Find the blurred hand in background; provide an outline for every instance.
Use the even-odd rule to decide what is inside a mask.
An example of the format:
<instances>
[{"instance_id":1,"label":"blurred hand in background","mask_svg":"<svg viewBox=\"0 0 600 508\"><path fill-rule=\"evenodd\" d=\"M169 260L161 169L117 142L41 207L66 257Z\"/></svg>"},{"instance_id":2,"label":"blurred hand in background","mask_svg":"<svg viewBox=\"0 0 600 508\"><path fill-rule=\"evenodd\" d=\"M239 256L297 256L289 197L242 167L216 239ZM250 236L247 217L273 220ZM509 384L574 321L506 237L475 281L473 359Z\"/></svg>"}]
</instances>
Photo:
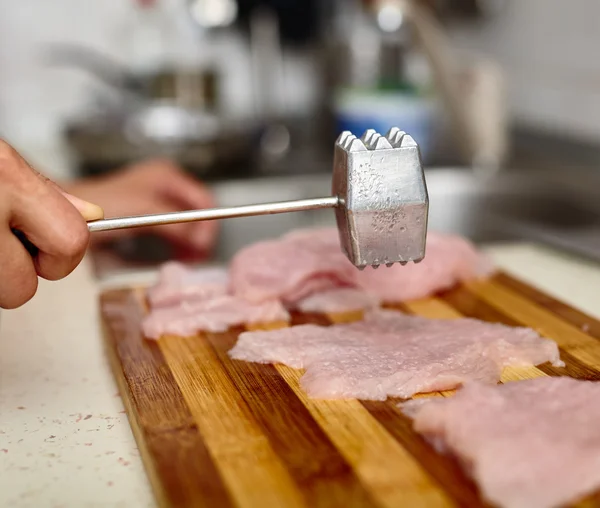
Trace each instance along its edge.
<instances>
[{"instance_id":1,"label":"blurred hand in background","mask_svg":"<svg viewBox=\"0 0 600 508\"><path fill-rule=\"evenodd\" d=\"M62 185L67 192L84 200L97 204L103 208L106 218L120 216L143 215L215 207L215 201L208 188L187 174L171 161L159 159L140 162L105 176L78 180ZM192 223L167 225L135 229L128 229L94 233L90 240L92 247L127 236L151 232L170 241L176 249L191 258L207 258L215 247L219 224L213 220Z\"/></svg>"}]
</instances>

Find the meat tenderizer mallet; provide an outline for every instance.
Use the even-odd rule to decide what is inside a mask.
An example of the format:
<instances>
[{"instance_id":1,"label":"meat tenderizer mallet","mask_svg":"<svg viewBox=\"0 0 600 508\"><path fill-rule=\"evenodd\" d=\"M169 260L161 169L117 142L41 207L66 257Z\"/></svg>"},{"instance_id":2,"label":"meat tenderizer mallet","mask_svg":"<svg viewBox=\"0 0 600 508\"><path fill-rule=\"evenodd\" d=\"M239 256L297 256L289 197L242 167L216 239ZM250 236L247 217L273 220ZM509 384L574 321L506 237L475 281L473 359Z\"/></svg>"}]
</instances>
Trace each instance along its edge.
<instances>
[{"instance_id":1,"label":"meat tenderizer mallet","mask_svg":"<svg viewBox=\"0 0 600 508\"><path fill-rule=\"evenodd\" d=\"M343 132L335 142L332 187L332 195L327 197L281 202L127 217L112 218L88 222L88 228L92 232L199 221L283 213L330 208L334 208L342 249L353 264L361 269L367 266L391 265L395 263L419 262L424 258L428 219L429 201L419 147L410 135L394 127L384 137L370 128L360 139L347 131Z\"/></svg>"}]
</instances>

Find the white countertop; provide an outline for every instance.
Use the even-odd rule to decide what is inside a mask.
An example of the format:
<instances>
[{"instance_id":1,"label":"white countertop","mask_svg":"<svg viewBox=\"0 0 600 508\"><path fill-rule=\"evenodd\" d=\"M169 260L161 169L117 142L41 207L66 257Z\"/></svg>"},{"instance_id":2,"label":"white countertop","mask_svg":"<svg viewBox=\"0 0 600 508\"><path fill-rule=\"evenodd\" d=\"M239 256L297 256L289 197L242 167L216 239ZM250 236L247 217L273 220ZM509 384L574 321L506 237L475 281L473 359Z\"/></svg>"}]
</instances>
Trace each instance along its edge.
<instances>
[{"instance_id":1,"label":"white countertop","mask_svg":"<svg viewBox=\"0 0 600 508\"><path fill-rule=\"evenodd\" d=\"M21 309L0 312L0 506L21 507L137 507L156 506L104 351L99 322L97 298L101 286L93 279L90 265L87 260L65 281L51 283L42 281L38 295ZM592 315L600 317L600 300L596 294L600 283L600 266L531 245L508 245L487 249L499 266L552 295ZM127 275L109 282L119 284L129 279ZM136 278L146 279L149 274L142 274Z\"/></svg>"}]
</instances>

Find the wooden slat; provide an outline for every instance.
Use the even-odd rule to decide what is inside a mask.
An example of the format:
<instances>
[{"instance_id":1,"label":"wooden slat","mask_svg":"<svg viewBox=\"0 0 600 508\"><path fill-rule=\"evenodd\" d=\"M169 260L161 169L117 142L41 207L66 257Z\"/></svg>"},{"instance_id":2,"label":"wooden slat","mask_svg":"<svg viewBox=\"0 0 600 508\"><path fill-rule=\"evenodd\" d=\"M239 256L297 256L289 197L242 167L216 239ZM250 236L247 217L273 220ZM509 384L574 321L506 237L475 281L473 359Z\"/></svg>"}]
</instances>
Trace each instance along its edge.
<instances>
[{"instance_id":1,"label":"wooden slat","mask_svg":"<svg viewBox=\"0 0 600 508\"><path fill-rule=\"evenodd\" d=\"M143 340L140 334L141 304L134 292L126 290L106 293L101 298L109 356L134 434L159 504L166 507L205 507L221 506L225 508L232 505L230 496L197 429L196 424L170 371L156 343Z\"/></svg>"},{"instance_id":2,"label":"wooden slat","mask_svg":"<svg viewBox=\"0 0 600 508\"><path fill-rule=\"evenodd\" d=\"M531 286L524 283L505 273L501 272L494 277L494 280L540 306L545 308L552 312L554 315L559 316L564 320L578 327L585 333L590 336L600 340L600 321L550 296Z\"/></svg>"},{"instance_id":3,"label":"wooden slat","mask_svg":"<svg viewBox=\"0 0 600 508\"><path fill-rule=\"evenodd\" d=\"M333 444L274 366L257 364L240 361L232 361L227 353L237 340L234 334L208 335L207 337L221 361L221 365L231 378L238 392L251 409L265 436L288 470L310 507L329 506L351 506L362 507L379 506L371 494L359 480L352 468Z\"/></svg>"},{"instance_id":4,"label":"wooden slat","mask_svg":"<svg viewBox=\"0 0 600 508\"><path fill-rule=\"evenodd\" d=\"M291 311L291 324L292 326L304 324L313 324L317 325L326 326L330 324L331 322L330 318L324 314L313 313L307 314L302 314L296 311Z\"/></svg>"},{"instance_id":5,"label":"wooden slat","mask_svg":"<svg viewBox=\"0 0 600 508\"><path fill-rule=\"evenodd\" d=\"M585 334L571 324L553 316L529 301L522 298L503 287L498 287L497 291L504 297L499 300L494 300L484 291L478 291L477 287L482 288L482 284L473 284L457 288L444 294L443 298L466 316L493 322L503 323L509 326L526 326L534 329L544 336L557 342L560 348L561 358L566 364L566 368L558 368L548 364L537 367L548 375L555 376L567 375L576 379L595 380L600 380L600 374L597 369L596 362L585 361L590 355L600 357L600 350L597 346L595 339ZM492 282L486 282L485 287L492 291L496 291ZM572 337L572 329L577 333L577 337ZM573 347L573 339L577 345Z\"/></svg>"},{"instance_id":6,"label":"wooden slat","mask_svg":"<svg viewBox=\"0 0 600 508\"><path fill-rule=\"evenodd\" d=\"M482 299L508 316L525 325L535 329L544 336L551 337L561 346L582 361L591 366L596 367L600 366L600 351L597 346L597 342L578 327L564 321L544 308L494 281L488 281L484 284L477 282L470 283L466 286Z\"/></svg>"},{"instance_id":7,"label":"wooden slat","mask_svg":"<svg viewBox=\"0 0 600 508\"><path fill-rule=\"evenodd\" d=\"M452 499L460 506L472 508L479 508L487 505L480 500L476 486L467 477L456 461L445 455L440 455L419 435L414 430L411 421L401 413L396 406L397 402L393 401L388 401L384 403L369 401L361 401L361 403L369 412L412 456L416 458L435 480L441 485Z\"/></svg>"},{"instance_id":8,"label":"wooden slat","mask_svg":"<svg viewBox=\"0 0 600 508\"><path fill-rule=\"evenodd\" d=\"M308 398L299 385L300 371L283 366L276 366L277 370L292 388L294 392L355 471L362 482L367 486L374 497L382 506L391 507L405 506L416 507L432 507L453 506L447 496L423 468L378 422L357 400L318 400Z\"/></svg>"},{"instance_id":9,"label":"wooden slat","mask_svg":"<svg viewBox=\"0 0 600 508\"><path fill-rule=\"evenodd\" d=\"M400 412L397 407L397 401L388 401L384 404L370 401L360 402L398 441L436 480L459 506L480 507L485 505L480 499L476 487L455 461L450 458L437 454L425 440L413 430L411 421ZM434 299L428 299L402 304L387 303L384 307L410 314L443 319L452 319L460 316L455 310L439 301ZM451 395L454 390L428 394L418 394L413 398Z\"/></svg>"},{"instance_id":10,"label":"wooden slat","mask_svg":"<svg viewBox=\"0 0 600 508\"><path fill-rule=\"evenodd\" d=\"M423 317L435 319L456 319L462 317L462 314L446 303L436 298L432 298L428 299L415 301L405 304L405 305L409 312Z\"/></svg>"},{"instance_id":11,"label":"wooden slat","mask_svg":"<svg viewBox=\"0 0 600 508\"><path fill-rule=\"evenodd\" d=\"M231 493L240 507L284 506L297 507L303 505L300 494L286 468L273 449L253 414L254 410L247 405L231 379L223 369L218 358L204 337L200 336L191 339L169 337L161 339L160 346L205 441Z\"/></svg>"},{"instance_id":12,"label":"wooden slat","mask_svg":"<svg viewBox=\"0 0 600 508\"><path fill-rule=\"evenodd\" d=\"M300 372L282 365L276 365L277 369L340 451L357 472L362 481L369 486L377 500L384 506L447 506L450 502L447 495L440 492L439 486L418 463L418 458L412 457L384 428L377 420L358 400L340 400L334 401L309 399L299 386ZM297 324L309 323L326 326L354 321L358 316L341 316L334 314L296 314L292 323ZM409 311L403 304L390 304L385 307L405 313ZM451 491L450 496L457 505L462 503L463 497L454 498ZM467 486L469 482L463 476L463 480ZM423 396L430 396L435 394L423 394ZM406 418L400 414L399 418Z\"/></svg>"},{"instance_id":13,"label":"wooden slat","mask_svg":"<svg viewBox=\"0 0 600 508\"><path fill-rule=\"evenodd\" d=\"M395 402L388 401L384 405L372 402L362 401L363 406L384 425L413 455L445 489L460 506L486 506L480 499L476 487L456 462L449 457L441 456L433 451L430 445L423 440L412 428L412 423L398 409ZM387 307L424 317L440 319L456 319L463 317L461 313L445 302L435 297L401 304L388 304ZM502 381L516 380L525 376L537 377L545 374L534 367L519 370L511 368L504 369ZM455 391L449 390L435 393L439 396L451 396ZM422 396L431 396L434 394L422 394Z\"/></svg>"}]
</instances>

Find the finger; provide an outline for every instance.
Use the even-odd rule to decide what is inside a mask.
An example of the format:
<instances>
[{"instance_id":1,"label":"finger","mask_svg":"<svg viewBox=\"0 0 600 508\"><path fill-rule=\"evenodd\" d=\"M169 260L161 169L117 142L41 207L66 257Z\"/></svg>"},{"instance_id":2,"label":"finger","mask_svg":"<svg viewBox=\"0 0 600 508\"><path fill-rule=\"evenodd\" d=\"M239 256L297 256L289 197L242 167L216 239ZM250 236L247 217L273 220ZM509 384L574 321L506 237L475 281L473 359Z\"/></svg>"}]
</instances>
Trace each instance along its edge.
<instances>
[{"instance_id":1,"label":"finger","mask_svg":"<svg viewBox=\"0 0 600 508\"><path fill-rule=\"evenodd\" d=\"M205 262L209 260L210 251L200 251L193 249L189 248L189 246L181 245L177 243L173 243L172 247L173 251L172 258L185 263L194 263Z\"/></svg>"},{"instance_id":2,"label":"finger","mask_svg":"<svg viewBox=\"0 0 600 508\"><path fill-rule=\"evenodd\" d=\"M204 235L196 235L189 233L187 230L181 231L177 225L152 226L138 228L131 230L121 230L98 232L90 236L90 247L97 248L120 239L136 235L151 234L161 237L167 240L177 248L178 256L180 252L186 252L190 259L203 259L210 255L214 248L216 242L211 238L207 241Z\"/></svg>"},{"instance_id":3,"label":"finger","mask_svg":"<svg viewBox=\"0 0 600 508\"><path fill-rule=\"evenodd\" d=\"M218 235L218 221L200 221L198 222L190 223L190 235L194 240L195 244L199 246L203 246L202 248L208 251L212 251L217 243Z\"/></svg>"},{"instance_id":4,"label":"finger","mask_svg":"<svg viewBox=\"0 0 600 508\"><path fill-rule=\"evenodd\" d=\"M133 235L152 234L159 236L174 244L178 248L189 251L189 255L196 257L200 254L204 257L211 252L214 248L216 241L211 232L206 233L206 227L197 223L193 224L178 224L155 226L142 227L131 230L119 230L98 232L91 236L90 241L90 245L95 246L99 246L115 240Z\"/></svg>"},{"instance_id":5,"label":"finger","mask_svg":"<svg viewBox=\"0 0 600 508\"><path fill-rule=\"evenodd\" d=\"M158 226L150 228L153 233L158 235L175 243L182 247L186 247L196 251L204 253L210 251L214 246L214 236L208 222L202 221L201 222L187 223ZM174 206L172 211L176 211Z\"/></svg>"},{"instance_id":6,"label":"finger","mask_svg":"<svg viewBox=\"0 0 600 508\"><path fill-rule=\"evenodd\" d=\"M0 232L0 308L9 309L13 309L22 305L31 299L37 290L38 284L38 279L33 260L23 245L9 229L2 229Z\"/></svg>"},{"instance_id":7,"label":"finger","mask_svg":"<svg viewBox=\"0 0 600 508\"><path fill-rule=\"evenodd\" d=\"M191 209L198 209L211 208L216 206L216 202L213 195L207 187L196 179L179 170L173 170L165 174L164 182L161 182L160 192L168 198L176 202L181 206Z\"/></svg>"},{"instance_id":8,"label":"finger","mask_svg":"<svg viewBox=\"0 0 600 508\"><path fill-rule=\"evenodd\" d=\"M166 190L166 194L170 203L174 210L197 209L215 207L215 202L209 190L201 184L190 178L185 177L181 178L181 173L178 178L171 179L171 184ZM212 251L217 241L219 222L215 220L210 221L199 221L186 224L187 244L191 243L206 251ZM184 194L188 188L188 195Z\"/></svg>"},{"instance_id":9,"label":"finger","mask_svg":"<svg viewBox=\"0 0 600 508\"><path fill-rule=\"evenodd\" d=\"M177 171L168 180L162 191L171 200L181 209L199 209L216 207L216 201L212 193L206 186L181 171ZM218 221L204 221L193 224L192 233L198 243L206 245L209 250L213 248L217 238L219 225Z\"/></svg>"},{"instance_id":10,"label":"finger","mask_svg":"<svg viewBox=\"0 0 600 508\"><path fill-rule=\"evenodd\" d=\"M204 232L207 228L200 223L181 223L179 224L173 224L140 228L135 230L136 233L153 233L179 245L193 249L194 251L203 253L211 249L211 235ZM143 214L159 214L173 212L182 210L173 201L160 196L150 195L138 196L136 199L136 209L143 210ZM123 230L108 233L122 233L118 236L122 236L128 232ZM104 238L109 239L108 234ZM116 238L116 234L111 237Z\"/></svg>"},{"instance_id":11,"label":"finger","mask_svg":"<svg viewBox=\"0 0 600 508\"><path fill-rule=\"evenodd\" d=\"M19 191L12 196L10 225L25 234L28 240L39 249L39 253L34 260L35 269L40 276L49 280L57 280L71 273L84 256L89 238L87 225L80 212L52 185L48 185L45 179L41 179L33 172L25 169L19 180Z\"/></svg>"}]
</instances>

